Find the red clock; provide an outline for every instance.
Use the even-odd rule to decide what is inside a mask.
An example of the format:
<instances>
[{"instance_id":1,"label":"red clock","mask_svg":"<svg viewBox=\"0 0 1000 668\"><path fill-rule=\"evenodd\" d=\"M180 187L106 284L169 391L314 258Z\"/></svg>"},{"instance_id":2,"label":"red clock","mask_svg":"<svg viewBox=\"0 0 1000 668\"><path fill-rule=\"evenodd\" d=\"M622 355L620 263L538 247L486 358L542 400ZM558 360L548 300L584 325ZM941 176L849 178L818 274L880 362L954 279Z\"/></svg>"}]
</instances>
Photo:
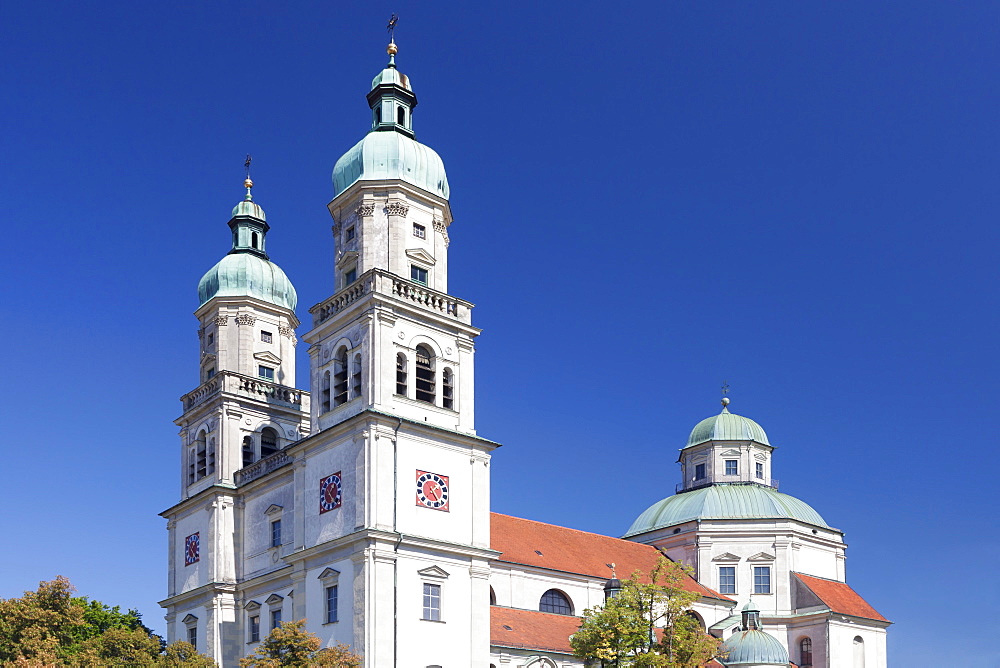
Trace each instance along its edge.
<instances>
[{"instance_id":1,"label":"red clock","mask_svg":"<svg viewBox=\"0 0 1000 668\"><path fill-rule=\"evenodd\" d=\"M342 504L342 481L341 472L337 472L320 480L320 514L339 508Z\"/></svg>"},{"instance_id":2,"label":"red clock","mask_svg":"<svg viewBox=\"0 0 1000 668\"><path fill-rule=\"evenodd\" d=\"M185 565L191 565L198 562L200 558L200 536L197 532L185 538Z\"/></svg>"},{"instance_id":3,"label":"red clock","mask_svg":"<svg viewBox=\"0 0 1000 668\"><path fill-rule=\"evenodd\" d=\"M449 477L434 473L416 470L416 505L436 510L449 511Z\"/></svg>"}]
</instances>

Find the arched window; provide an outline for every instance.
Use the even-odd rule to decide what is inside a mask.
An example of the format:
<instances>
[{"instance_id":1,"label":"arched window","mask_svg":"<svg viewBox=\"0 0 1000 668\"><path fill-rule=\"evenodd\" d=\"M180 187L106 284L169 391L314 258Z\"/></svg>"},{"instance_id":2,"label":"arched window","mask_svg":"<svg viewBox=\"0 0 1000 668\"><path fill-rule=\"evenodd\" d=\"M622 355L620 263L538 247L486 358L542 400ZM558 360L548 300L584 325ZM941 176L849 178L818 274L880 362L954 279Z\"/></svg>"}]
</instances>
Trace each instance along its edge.
<instances>
[{"instance_id":1,"label":"arched window","mask_svg":"<svg viewBox=\"0 0 1000 668\"><path fill-rule=\"evenodd\" d=\"M492 586L490 586L489 591L489 597L490 605L492 606L496 605L496 599L495 592Z\"/></svg>"},{"instance_id":2,"label":"arched window","mask_svg":"<svg viewBox=\"0 0 1000 668\"><path fill-rule=\"evenodd\" d=\"M188 484L193 484L196 480L196 448L190 448L188 455L189 469Z\"/></svg>"},{"instance_id":3,"label":"arched window","mask_svg":"<svg viewBox=\"0 0 1000 668\"><path fill-rule=\"evenodd\" d=\"M865 650L863 638L859 636L855 636L853 640L853 668L865 668Z\"/></svg>"},{"instance_id":4,"label":"arched window","mask_svg":"<svg viewBox=\"0 0 1000 668\"><path fill-rule=\"evenodd\" d=\"M260 453L261 459L265 458L277 452L278 451L277 438L277 434L275 430L270 428L264 428L261 432L261 444Z\"/></svg>"},{"instance_id":5,"label":"arched window","mask_svg":"<svg viewBox=\"0 0 1000 668\"><path fill-rule=\"evenodd\" d=\"M196 479L201 479L207 475L207 452L206 433L202 430L198 436L196 442L197 461L196 466Z\"/></svg>"},{"instance_id":6,"label":"arched window","mask_svg":"<svg viewBox=\"0 0 1000 668\"><path fill-rule=\"evenodd\" d=\"M381 107L376 107L374 110L374 120L375 118L374 125L376 126L380 125L382 118Z\"/></svg>"},{"instance_id":7,"label":"arched window","mask_svg":"<svg viewBox=\"0 0 1000 668\"><path fill-rule=\"evenodd\" d=\"M454 374L450 368L444 368L442 375L442 404L444 408L454 409Z\"/></svg>"},{"instance_id":8,"label":"arched window","mask_svg":"<svg viewBox=\"0 0 1000 668\"><path fill-rule=\"evenodd\" d=\"M216 454L215 437L209 439L208 449L208 453L207 474L210 475L215 473L216 467Z\"/></svg>"},{"instance_id":9,"label":"arched window","mask_svg":"<svg viewBox=\"0 0 1000 668\"><path fill-rule=\"evenodd\" d=\"M560 591L553 589L545 592L540 599L539 611L565 615L572 615L573 611L572 606L567 596Z\"/></svg>"},{"instance_id":10,"label":"arched window","mask_svg":"<svg viewBox=\"0 0 1000 668\"><path fill-rule=\"evenodd\" d=\"M415 398L419 401L423 401L429 403L434 404L436 398L434 360L433 354L427 346L423 345L418 345L416 349L416 394Z\"/></svg>"},{"instance_id":11,"label":"arched window","mask_svg":"<svg viewBox=\"0 0 1000 668\"><path fill-rule=\"evenodd\" d=\"M397 108L397 123L405 127L406 113L404 107L401 106Z\"/></svg>"},{"instance_id":12,"label":"arched window","mask_svg":"<svg viewBox=\"0 0 1000 668\"><path fill-rule=\"evenodd\" d=\"M357 397L361 396L362 387L361 374L361 366L362 362L360 354L356 354L354 358L351 385L352 397Z\"/></svg>"},{"instance_id":13,"label":"arched window","mask_svg":"<svg viewBox=\"0 0 1000 668\"><path fill-rule=\"evenodd\" d=\"M813 662L812 655L812 643L811 639L807 637L802 639L799 644L800 656L800 666L812 666Z\"/></svg>"},{"instance_id":14,"label":"arched window","mask_svg":"<svg viewBox=\"0 0 1000 668\"><path fill-rule=\"evenodd\" d=\"M346 347L342 347L337 351L334 366L334 387L333 391L334 399L334 406L338 406L347 402L348 382L348 356Z\"/></svg>"},{"instance_id":15,"label":"arched window","mask_svg":"<svg viewBox=\"0 0 1000 668\"><path fill-rule=\"evenodd\" d=\"M398 353L396 360L396 387L395 394L403 396L407 395L408 389L407 385L408 381L407 374L407 361L406 356L402 353Z\"/></svg>"},{"instance_id":16,"label":"arched window","mask_svg":"<svg viewBox=\"0 0 1000 668\"><path fill-rule=\"evenodd\" d=\"M702 632L706 631L706 627L705 623L702 619L697 613L692 610L688 610L685 614L695 622L698 626Z\"/></svg>"},{"instance_id":17,"label":"arched window","mask_svg":"<svg viewBox=\"0 0 1000 668\"><path fill-rule=\"evenodd\" d=\"M324 413L329 412L331 408L331 375L329 369L323 373L321 387L321 412Z\"/></svg>"},{"instance_id":18,"label":"arched window","mask_svg":"<svg viewBox=\"0 0 1000 668\"><path fill-rule=\"evenodd\" d=\"M258 246L258 235L255 231L252 234L252 247L256 249Z\"/></svg>"},{"instance_id":19,"label":"arched window","mask_svg":"<svg viewBox=\"0 0 1000 668\"><path fill-rule=\"evenodd\" d=\"M245 467L251 465L255 460L255 454L252 436L244 436L242 444L242 466Z\"/></svg>"}]
</instances>

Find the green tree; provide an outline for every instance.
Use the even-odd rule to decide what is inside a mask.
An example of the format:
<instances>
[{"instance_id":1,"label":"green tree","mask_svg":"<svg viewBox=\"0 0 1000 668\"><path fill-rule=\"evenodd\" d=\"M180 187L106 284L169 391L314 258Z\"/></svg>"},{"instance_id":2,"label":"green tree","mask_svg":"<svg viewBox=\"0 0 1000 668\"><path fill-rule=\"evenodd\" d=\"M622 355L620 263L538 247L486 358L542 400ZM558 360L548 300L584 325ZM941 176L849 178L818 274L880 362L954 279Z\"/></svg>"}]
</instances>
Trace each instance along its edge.
<instances>
[{"instance_id":1,"label":"green tree","mask_svg":"<svg viewBox=\"0 0 1000 668\"><path fill-rule=\"evenodd\" d=\"M41 582L37 591L27 591L22 598L0 599L0 665L56 665L69 655L75 642L74 633L84 624L82 607L73 604L72 597L73 588L68 579L59 575L54 581Z\"/></svg>"},{"instance_id":2,"label":"green tree","mask_svg":"<svg viewBox=\"0 0 1000 668\"><path fill-rule=\"evenodd\" d=\"M271 631L254 652L240 660L240 668L273 668L286 667L361 668L361 660L346 645L340 644L330 648L320 649L321 641L313 634L305 630L305 620L298 620L284 623Z\"/></svg>"},{"instance_id":3,"label":"green tree","mask_svg":"<svg viewBox=\"0 0 1000 668\"><path fill-rule=\"evenodd\" d=\"M681 565L661 557L647 578L639 570L623 582L621 592L604 605L585 610L580 629L571 637L571 645L577 658L600 661L602 666L613 668L623 667L696 668L719 656L719 640L705 633L697 620L688 612L700 595L685 589L683 585L689 574Z\"/></svg>"},{"instance_id":4,"label":"green tree","mask_svg":"<svg viewBox=\"0 0 1000 668\"><path fill-rule=\"evenodd\" d=\"M217 665L214 660L202 654L198 653L195 647L186 641L176 641L166 646L164 653L156 664L157 668L213 668Z\"/></svg>"}]
</instances>

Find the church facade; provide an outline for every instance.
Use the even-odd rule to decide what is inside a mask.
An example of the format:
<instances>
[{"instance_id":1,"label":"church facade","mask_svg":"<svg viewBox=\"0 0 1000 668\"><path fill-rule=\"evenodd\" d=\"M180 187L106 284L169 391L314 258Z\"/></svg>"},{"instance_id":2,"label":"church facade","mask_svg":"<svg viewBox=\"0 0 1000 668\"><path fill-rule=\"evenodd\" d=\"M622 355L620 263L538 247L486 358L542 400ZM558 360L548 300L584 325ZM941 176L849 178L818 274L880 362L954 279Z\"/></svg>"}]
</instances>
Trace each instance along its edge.
<instances>
[{"instance_id":1,"label":"church facade","mask_svg":"<svg viewBox=\"0 0 1000 668\"><path fill-rule=\"evenodd\" d=\"M584 609L603 603L613 572L649 571L661 554L690 565L695 575L685 585L700 595L692 610L711 633L728 640L764 633L786 653L728 665L784 665L875 668L885 666L886 621L845 583L843 535L805 503L778 491L771 472L772 447L762 427L727 410L696 425L680 454L682 481L676 493L643 512L621 539L490 513L490 459L498 444L475 433L473 304L450 294L448 284L450 193L443 162L433 150L415 141L412 118L418 99L395 63L396 46L389 45L390 62L374 79L367 97L371 118L368 134L336 162L332 215L336 274L332 297L310 308L311 324L301 341L309 347L309 393L296 388L297 296L291 281L266 253L266 214L253 199L251 180L230 218L231 250L199 283L199 386L181 398L180 501L162 513L168 528L168 597L160 604L165 608L169 640L188 640L223 666L233 666L282 621L303 619L324 644L347 643L373 667L475 668L582 666L568 646Z\"/></svg>"}]
</instances>

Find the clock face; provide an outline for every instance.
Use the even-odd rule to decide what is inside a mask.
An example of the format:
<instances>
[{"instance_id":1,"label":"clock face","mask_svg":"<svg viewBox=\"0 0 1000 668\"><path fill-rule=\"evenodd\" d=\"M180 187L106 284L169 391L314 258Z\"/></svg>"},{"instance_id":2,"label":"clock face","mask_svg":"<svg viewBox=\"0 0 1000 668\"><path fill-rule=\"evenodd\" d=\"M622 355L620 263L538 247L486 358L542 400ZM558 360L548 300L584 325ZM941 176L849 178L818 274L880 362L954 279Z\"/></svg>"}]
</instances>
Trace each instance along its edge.
<instances>
[{"instance_id":1,"label":"clock face","mask_svg":"<svg viewBox=\"0 0 1000 668\"><path fill-rule=\"evenodd\" d=\"M185 565L190 565L199 561L200 557L200 540L199 533L195 533L185 538Z\"/></svg>"},{"instance_id":2,"label":"clock face","mask_svg":"<svg viewBox=\"0 0 1000 668\"><path fill-rule=\"evenodd\" d=\"M320 480L320 514L339 508L342 504L342 483L341 472L337 472Z\"/></svg>"},{"instance_id":3,"label":"clock face","mask_svg":"<svg viewBox=\"0 0 1000 668\"><path fill-rule=\"evenodd\" d=\"M448 476L417 470L416 475L416 505L444 511L449 511L449 481Z\"/></svg>"}]
</instances>

